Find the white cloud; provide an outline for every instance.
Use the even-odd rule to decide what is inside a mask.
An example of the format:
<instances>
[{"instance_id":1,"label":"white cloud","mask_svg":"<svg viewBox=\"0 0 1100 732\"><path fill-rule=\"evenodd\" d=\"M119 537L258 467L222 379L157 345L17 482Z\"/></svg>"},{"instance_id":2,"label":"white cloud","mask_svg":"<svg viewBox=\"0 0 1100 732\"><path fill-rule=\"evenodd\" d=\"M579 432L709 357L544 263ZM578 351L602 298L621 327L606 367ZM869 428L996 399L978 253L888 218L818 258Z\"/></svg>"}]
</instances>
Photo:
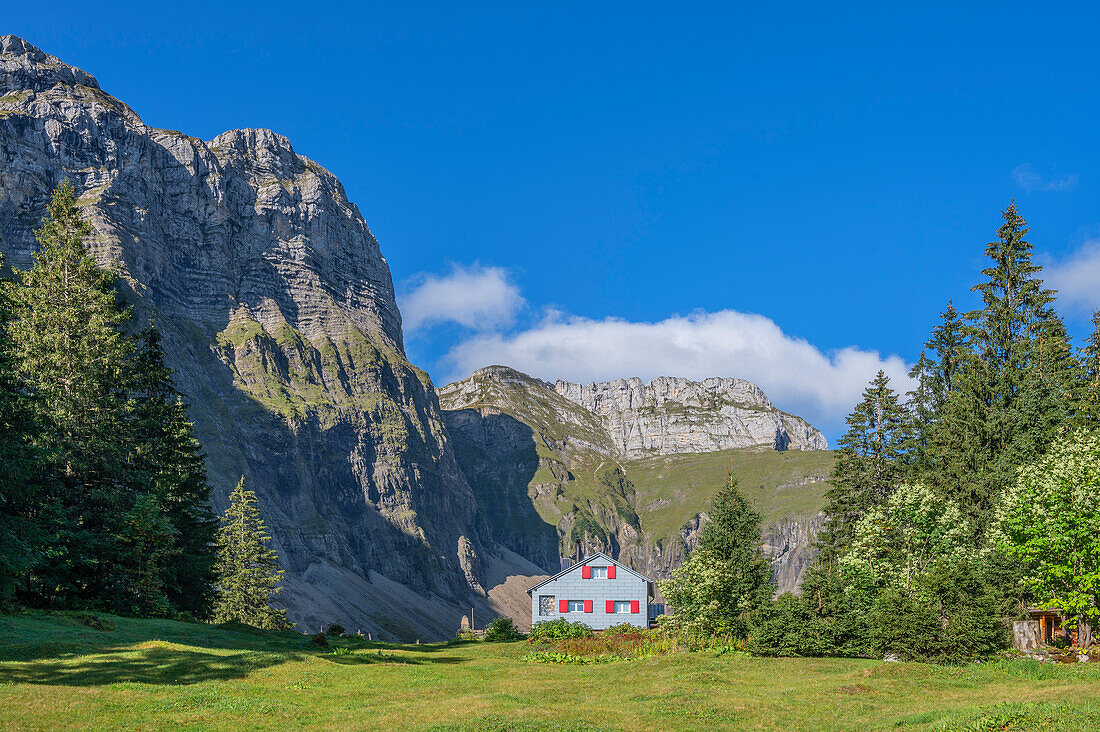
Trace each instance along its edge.
<instances>
[{"instance_id":1,"label":"white cloud","mask_svg":"<svg viewBox=\"0 0 1100 732\"><path fill-rule=\"evenodd\" d=\"M1073 309L1091 310L1100 307L1100 239L1092 239L1086 241L1077 251L1062 261L1046 265L1043 270L1043 278L1046 285L1059 291L1058 302Z\"/></svg>"},{"instance_id":2,"label":"white cloud","mask_svg":"<svg viewBox=\"0 0 1100 732\"><path fill-rule=\"evenodd\" d=\"M444 360L454 367L453 378L460 378L481 367L492 364L505 364L540 378L587 382L637 376L647 380L663 375L700 379L712 376L742 377L760 385L778 407L804 417L825 430L839 427L870 380L880 368L890 376L895 390L903 393L911 388L907 364L898 356L882 357L879 353L850 346L827 354L803 339L784 333L774 321L761 315L725 310L670 317L658 322L632 322L614 318L595 320L552 313L532 327L509 334L483 333L455 345Z\"/></svg>"},{"instance_id":3,"label":"white cloud","mask_svg":"<svg viewBox=\"0 0 1100 732\"><path fill-rule=\"evenodd\" d=\"M514 323L516 314L526 304L519 289L512 281L508 272L501 268L474 264L469 266L453 265L450 273L443 275L428 274L417 277L408 291L398 299L406 335L433 325L449 322L455 323L480 332L509 326Z\"/></svg>"},{"instance_id":4,"label":"white cloud","mask_svg":"<svg viewBox=\"0 0 1100 732\"><path fill-rule=\"evenodd\" d=\"M1039 172L1029 163L1025 163L1016 167L1012 173L1013 179L1017 185L1026 191L1060 192L1073 190L1076 186L1078 181L1077 175L1072 173L1059 178L1045 176Z\"/></svg>"}]
</instances>

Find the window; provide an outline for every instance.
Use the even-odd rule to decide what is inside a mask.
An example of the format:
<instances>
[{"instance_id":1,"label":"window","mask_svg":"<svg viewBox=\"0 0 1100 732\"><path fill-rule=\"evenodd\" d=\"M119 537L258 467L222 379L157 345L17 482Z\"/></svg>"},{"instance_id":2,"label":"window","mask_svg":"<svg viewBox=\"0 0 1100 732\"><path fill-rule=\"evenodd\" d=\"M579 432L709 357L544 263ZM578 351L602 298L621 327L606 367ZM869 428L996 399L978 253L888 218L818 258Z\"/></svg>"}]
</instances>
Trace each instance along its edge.
<instances>
[{"instance_id":1,"label":"window","mask_svg":"<svg viewBox=\"0 0 1100 732\"><path fill-rule=\"evenodd\" d=\"M569 600L568 603L568 612L584 612L584 600Z\"/></svg>"},{"instance_id":2,"label":"window","mask_svg":"<svg viewBox=\"0 0 1100 732\"><path fill-rule=\"evenodd\" d=\"M555 615L555 596L539 595L539 616L551 616Z\"/></svg>"},{"instance_id":3,"label":"window","mask_svg":"<svg viewBox=\"0 0 1100 732\"><path fill-rule=\"evenodd\" d=\"M593 566L591 569L591 579L608 579L608 567L599 567Z\"/></svg>"},{"instance_id":4,"label":"window","mask_svg":"<svg viewBox=\"0 0 1100 732\"><path fill-rule=\"evenodd\" d=\"M614 613L631 613L631 601L615 601L614 606Z\"/></svg>"}]
</instances>

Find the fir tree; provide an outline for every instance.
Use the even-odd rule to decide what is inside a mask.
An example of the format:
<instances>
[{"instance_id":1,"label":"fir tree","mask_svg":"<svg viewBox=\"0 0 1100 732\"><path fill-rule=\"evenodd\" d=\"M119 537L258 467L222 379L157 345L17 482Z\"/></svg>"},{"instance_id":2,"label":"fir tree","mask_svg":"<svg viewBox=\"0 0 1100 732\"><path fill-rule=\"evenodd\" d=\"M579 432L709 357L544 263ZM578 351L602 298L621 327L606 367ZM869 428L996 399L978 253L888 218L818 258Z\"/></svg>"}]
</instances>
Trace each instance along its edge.
<instances>
[{"instance_id":1,"label":"fir tree","mask_svg":"<svg viewBox=\"0 0 1100 732\"><path fill-rule=\"evenodd\" d=\"M121 587L125 597L120 598L129 612L145 616L160 616L166 614L170 607L164 569L167 559L175 550L175 542L179 534L155 497L149 493L136 496L133 507L126 515L122 538L124 547L120 559L127 580Z\"/></svg>"},{"instance_id":2,"label":"fir tree","mask_svg":"<svg viewBox=\"0 0 1100 732\"><path fill-rule=\"evenodd\" d=\"M23 558L9 570L17 574L21 602L64 607L97 606L127 613L160 614L177 609L205 615L212 572L211 540L216 523L206 504L209 492L200 450L178 393L173 389L157 331L151 327L138 338L131 335L131 312L118 301L115 276L99 268L84 247L90 229L77 208L72 186L66 181L55 191L37 236L40 247L29 270L17 273L0 310L4 348L0 349L0 420L30 425L19 453L35 462L32 473L19 478L0 498L0 568L17 549ZM9 515L17 518L19 543L8 544ZM16 394L19 409L11 410L5 394ZM0 599L10 583L0 579Z\"/></svg>"},{"instance_id":3,"label":"fir tree","mask_svg":"<svg viewBox=\"0 0 1100 732\"><path fill-rule=\"evenodd\" d=\"M660 589L676 612L674 621L688 631L705 634L732 634L743 637L747 629L746 614L769 602L775 589L770 566L761 549L760 516L737 488L737 482L731 472L724 487L715 496L709 516L710 520L704 527L697 546L682 565L674 571L668 581L660 583Z\"/></svg>"},{"instance_id":4,"label":"fir tree","mask_svg":"<svg viewBox=\"0 0 1100 732\"><path fill-rule=\"evenodd\" d=\"M936 418L948 396L960 362L967 352L964 323L950 300L941 315L942 323L933 329L932 337L925 343L925 347L909 375L918 382L916 388L909 393L909 407L912 417L912 445L910 451L910 469L918 476L928 468L927 441L927 431Z\"/></svg>"},{"instance_id":5,"label":"fir tree","mask_svg":"<svg viewBox=\"0 0 1100 732\"><path fill-rule=\"evenodd\" d=\"M272 607L269 602L279 591L283 573L278 567L277 553L268 544L271 540L261 516L258 500L254 492L246 489L243 476L230 495L230 504L215 537L216 555L216 598L214 612L214 622L238 622L265 629L278 629L288 626L285 610Z\"/></svg>"},{"instance_id":6,"label":"fir tree","mask_svg":"<svg viewBox=\"0 0 1100 732\"><path fill-rule=\"evenodd\" d=\"M902 404L884 372L880 370L863 393L863 398L847 418L848 430L841 439L836 462L830 478L830 487L826 494L826 521L819 544L825 559L835 558L851 541L855 524L871 508L883 502L899 484L906 470L912 429L910 414Z\"/></svg>"}]
</instances>

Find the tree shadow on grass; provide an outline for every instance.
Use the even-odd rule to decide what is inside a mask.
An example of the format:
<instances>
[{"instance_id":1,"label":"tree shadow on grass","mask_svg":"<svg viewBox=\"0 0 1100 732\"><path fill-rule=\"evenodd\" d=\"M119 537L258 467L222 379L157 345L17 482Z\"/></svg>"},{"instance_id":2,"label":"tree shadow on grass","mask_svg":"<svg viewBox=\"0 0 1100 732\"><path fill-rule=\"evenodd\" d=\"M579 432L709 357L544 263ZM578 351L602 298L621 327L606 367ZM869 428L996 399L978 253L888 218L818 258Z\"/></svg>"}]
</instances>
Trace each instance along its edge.
<instances>
[{"instance_id":1,"label":"tree shadow on grass","mask_svg":"<svg viewBox=\"0 0 1100 732\"><path fill-rule=\"evenodd\" d=\"M470 659L453 656L439 656L419 658L406 655L381 654L365 652L346 655L337 655L333 654L325 657L329 661L343 665L389 664L398 665L449 664L457 664L466 662Z\"/></svg>"},{"instance_id":2,"label":"tree shadow on grass","mask_svg":"<svg viewBox=\"0 0 1100 732\"><path fill-rule=\"evenodd\" d=\"M315 657L340 665L356 666L380 664L391 665L418 665L426 663L457 664L467 660L456 656L437 656L425 658L387 653L358 652L345 655L311 652L271 652L253 651L225 654L166 648L147 648L122 647L101 650L99 654L25 662L0 663L0 684L13 683L71 686L98 686L119 683L136 683L166 685L187 685L209 681L239 679L264 668Z\"/></svg>"},{"instance_id":3,"label":"tree shadow on grass","mask_svg":"<svg viewBox=\"0 0 1100 732\"><path fill-rule=\"evenodd\" d=\"M21 683L70 686L95 686L119 683L173 684L177 685L241 678L257 670L302 658L306 654L251 652L220 654L163 648L142 649L128 648L116 648L103 650L100 655L75 657L52 660L41 659L32 662L0 664L0 683Z\"/></svg>"},{"instance_id":4,"label":"tree shadow on grass","mask_svg":"<svg viewBox=\"0 0 1100 732\"><path fill-rule=\"evenodd\" d=\"M382 665L457 664L469 660L458 656L434 656L419 657L410 654L378 653L364 650L343 655L313 651L293 651L271 652L248 650L229 654L159 647L122 646L97 649L93 654L65 654L58 657L21 661L0 662L0 684L17 683L69 686L99 686L120 683L137 683L161 685L186 685L210 681L243 678L258 670L290 662L300 661L312 657L347 666Z\"/></svg>"},{"instance_id":5,"label":"tree shadow on grass","mask_svg":"<svg viewBox=\"0 0 1100 732\"><path fill-rule=\"evenodd\" d=\"M463 663L464 658L436 653L453 647L449 644L393 646L354 638L332 639L335 647L348 649L347 653L314 647L309 637L292 631L265 631L238 624L208 625L119 618L107 615L97 618L96 629L88 627L84 613L70 614L55 613L50 615L34 614L0 619L0 683L90 686L123 683L178 685L242 678L255 671L285 663L319 658L343 665L447 663Z\"/></svg>"}]
</instances>

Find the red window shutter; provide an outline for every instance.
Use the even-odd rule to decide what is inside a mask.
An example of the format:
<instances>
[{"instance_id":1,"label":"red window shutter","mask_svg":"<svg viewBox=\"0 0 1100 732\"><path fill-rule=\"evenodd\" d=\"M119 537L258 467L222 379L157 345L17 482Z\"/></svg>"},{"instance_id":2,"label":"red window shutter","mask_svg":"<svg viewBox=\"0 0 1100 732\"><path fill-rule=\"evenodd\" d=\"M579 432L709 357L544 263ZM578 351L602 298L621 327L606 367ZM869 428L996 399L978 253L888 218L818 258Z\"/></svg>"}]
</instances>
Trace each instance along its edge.
<instances>
[{"instance_id":1,"label":"red window shutter","mask_svg":"<svg viewBox=\"0 0 1100 732\"><path fill-rule=\"evenodd\" d=\"M631 601L631 613L636 614L640 613L640 602L635 600L636 601Z\"/></svg>"},{"instance_id":2,"label":"red window shutter","mask_svg":"<svg viewBox=\"0 0 1100 732\"><path fill-rule=\"evenodd\" d=\"M607 600L605 608L606 613L611 614L615 612L615 601L611 600Z\"/></svg>"},{"instance_id":3,"label":"red window shutter","mask_svg":"<svg viewBox=\"0 0 1100 732\"><path fill-rule=\"evenodd\" d=\"M559 613L567 613L569 609L568 604L568 600L559 600Z\"/></svg>"},{"instance_id":4,"label":"red window shutter","mask_svg":"<svg viewBox=\"0 0 1100 732\"><path fill-rule=\"evenodd\" d=\"M591 567L585 564L582 568L582 579L591 579Z\"/></svg>"},{"instance_id":5,"label":"red window shutter","mask_svg":"<svg viewBox=\"0 0 1100 732\"><path fill-rule=\"evenodd\" d=\"M584 613L593 613L593 600L584 600Z\"/></svg>"},{"instance_id":6,"label":"red window shutter","mask_svg":"<svg viewBox=\"0 0 1100 732\"><path fill-rule=\"evenodd\" d=\"M607 571L607 575L608 579L616 579L616 565L610 565Z\"/></svg>"}]
</instances>

